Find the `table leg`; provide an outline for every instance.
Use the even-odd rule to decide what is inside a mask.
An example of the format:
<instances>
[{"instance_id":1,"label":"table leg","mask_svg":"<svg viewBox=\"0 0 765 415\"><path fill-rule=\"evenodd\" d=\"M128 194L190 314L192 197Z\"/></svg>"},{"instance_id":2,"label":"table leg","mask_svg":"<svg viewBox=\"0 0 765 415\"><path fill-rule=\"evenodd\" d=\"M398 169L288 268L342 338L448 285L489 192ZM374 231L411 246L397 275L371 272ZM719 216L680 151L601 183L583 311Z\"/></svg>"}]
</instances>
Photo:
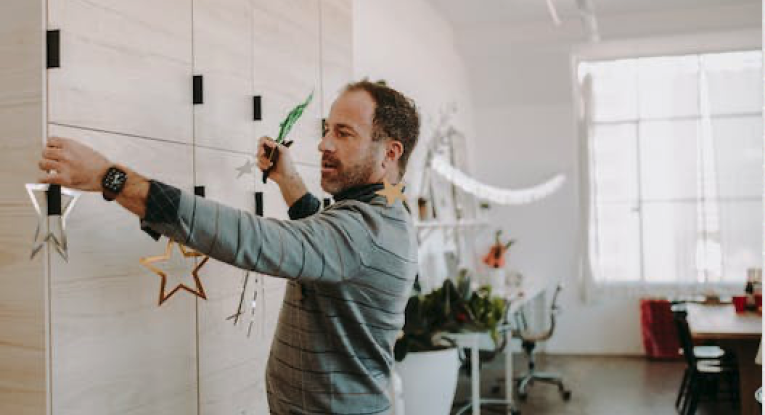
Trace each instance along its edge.
<instances>
[{"instance_id":1,"label":"table leg","mask_svg":"<svg viewBox=\"0 0 765 415\"><path fill-rule=\"evenodd\" d=\"M509 404L509 408L514 408L513 394L514 390L513 369L513 364L512 345L509 339L505 347L505 380L506 378L505 387L505 399Z\"/></svg>"},{"instance_id":2,"label":"table leg","mask_svg":"<svg viewBox=\"0 0 765 415\"><path fill-rule=\"evenodd\" d=\"M757 365L754 361L758 348L760 342L754 341L741 341L731 345L737 357L739 372L739 387L741 411L742 415L757 415L761 414L759 406L754 396L756 390L761 386L762 376L761 366Z\"/></svg>"},{"instance_id":3,"label":"table leg","mask_svg":"<svg viewBox=\"0 0 765 415\"><path fill-rule=\"evenodd\" d=\"M754 361L759 345L759 340L743 339L719 339L714 342L724 348L731 351L735 354L737 362L739 375L740 415L761 415L759 405L755 400L754 393L761 385L762 381L762 367L756 364Z\"/></svg>"},{"instance_id":4,"label":"table leg","mask_svg":"<svg viewBox=\"0 0 765 415\"><path fill-rule=\"evenodd\" d=\"M471 373L472 395L472 411L473 415L480 415L480 378L479 367L480 363L479 358L479 336L476 334L473 338L473 344L471 348Z\"/></svg>"}]
</instances>

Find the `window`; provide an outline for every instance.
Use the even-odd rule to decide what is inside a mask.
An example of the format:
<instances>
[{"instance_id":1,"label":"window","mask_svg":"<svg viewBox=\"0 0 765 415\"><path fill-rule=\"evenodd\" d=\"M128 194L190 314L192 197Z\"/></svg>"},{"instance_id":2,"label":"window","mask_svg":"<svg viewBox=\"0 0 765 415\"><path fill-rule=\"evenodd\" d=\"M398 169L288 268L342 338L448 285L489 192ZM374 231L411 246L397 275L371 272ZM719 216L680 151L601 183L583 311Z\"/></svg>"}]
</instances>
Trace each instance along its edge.
<instances>
[{"instance_id":1,"label":"window","mask_svg":"<svg viewBox=\"0 0 765 415\"><path fill-rule=\"evenodd\" d=\"M601 285L633 283L684 287L735 284L736 289L743 286L747 269L762 266L763 195L762 55L760 51L738 52L580 62L578 72L580 81L588 80L590 86L582 97L587 109L587 165L589 173L590 232L590 265L594 282Z\"/></svg>"}]
</instances>

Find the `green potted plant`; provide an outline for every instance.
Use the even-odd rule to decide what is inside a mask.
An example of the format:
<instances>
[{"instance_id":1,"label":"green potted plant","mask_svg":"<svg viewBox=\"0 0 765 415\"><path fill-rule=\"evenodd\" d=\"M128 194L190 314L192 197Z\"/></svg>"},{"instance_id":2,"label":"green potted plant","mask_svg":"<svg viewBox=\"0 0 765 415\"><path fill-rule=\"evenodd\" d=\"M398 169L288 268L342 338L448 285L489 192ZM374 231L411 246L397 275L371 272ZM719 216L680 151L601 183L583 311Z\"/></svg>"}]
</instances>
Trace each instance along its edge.
<instances>
[{"instance_id":1,"label":"green potted plant","mask_svg":"<svg viewBox=\"0 0 765 415\"><path fill-rule=\"evenodd\" d=\"M444 334L471 331L489 332L494 340L498 341L497 328L504 315L506 303L503 299L491 296L491 286L483 286L473 291L467 271L463 270L454 282L448 278L440 288L426 294L422 293L417 282L405 310L405 326L394 348L397 371L402 380L406 413L423 414L438 414L449 413L455 393L460 362L456 345Z\"/></svg>"}]
</instances>

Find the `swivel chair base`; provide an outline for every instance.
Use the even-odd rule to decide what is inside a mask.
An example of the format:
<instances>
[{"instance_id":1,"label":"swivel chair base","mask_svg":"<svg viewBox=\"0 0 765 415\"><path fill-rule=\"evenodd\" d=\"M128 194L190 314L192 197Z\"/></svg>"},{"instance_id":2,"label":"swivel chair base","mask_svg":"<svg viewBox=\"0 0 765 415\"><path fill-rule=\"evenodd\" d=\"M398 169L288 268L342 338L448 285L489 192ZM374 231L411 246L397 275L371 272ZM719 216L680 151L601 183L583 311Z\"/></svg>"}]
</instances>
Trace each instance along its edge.
<instances>
[{"instance_id":1,"label":"swivel chair base","mask_svg":"<svg viewBox=\"0 0 765 415\"><path fill-rule=\"evenodd\" d=\"M537 382L552 384L557 386L562 397L566 401L570 400L572 393L570 389L566 388L560 375L540 372L532 372L518 380L518 396L520 400L525 401L528 396L528 388Z\"/></svg>"}]
</instances>

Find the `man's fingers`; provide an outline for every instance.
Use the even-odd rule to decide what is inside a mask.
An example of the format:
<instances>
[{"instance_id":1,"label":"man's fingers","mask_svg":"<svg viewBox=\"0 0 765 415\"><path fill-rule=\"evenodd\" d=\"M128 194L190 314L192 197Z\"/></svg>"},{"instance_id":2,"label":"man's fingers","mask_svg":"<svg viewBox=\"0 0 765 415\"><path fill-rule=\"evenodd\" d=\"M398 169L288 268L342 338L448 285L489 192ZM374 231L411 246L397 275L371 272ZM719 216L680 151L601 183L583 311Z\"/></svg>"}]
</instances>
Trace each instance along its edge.
<instances>
[{"instance_id":1,"label":"man's fingers","mask_svg":"<svg viewBox=\"0 0 765 415\"><path fill-rule=\"evenodd\" d=\"M60 162L53 160L48 159L44 159L39 161L38 165L40 169L40 170L47 171L55 170L57 171L61 171L63 166Z\"/></svg>"},{"instance_id":2,"label":"man's fingers","mask_svg":"<svg viewBox=\"0 0 765 415\"><path fill-rule=\"evenodd\" d=\"M65 139L58 137L50 137L47 141L47 147L59 148L63 147L66 141Z\"/></svg>"},{"instance_id":3,"label":"man's fingers","mask_svg":"<svg viewBox=\"0 0 765 415\"><path fill-rule=\"evenodd\" d=\"M266 159L259 159L257 164L259 169L261 170L265 170L269 168L274 164Z\"/></svg>"},{"instance_id":4,"label":"man's fingers","mask_svg":"<svg viewBox=\"0 0 765 415\"><path fill-rule=\"evenodd\" d=\"M65 186L67 185L64 181L64 177L62 174L55 172L51 172L50 174L46 174L39 179L39 182L45 184L55 184Z\"/></svg>"},{"instance_id":5,"label":"man's fingers","mask_svg":"<svg viewBox=\"0 0 765 415\"><path fill-rule=\"evenodd\" d=\"M64 159L64 155L63 151L59 148L51 147L47 147L43 150L42 154L43 158L53 160L60 161Z\"/></svg>"}]
</instances>

